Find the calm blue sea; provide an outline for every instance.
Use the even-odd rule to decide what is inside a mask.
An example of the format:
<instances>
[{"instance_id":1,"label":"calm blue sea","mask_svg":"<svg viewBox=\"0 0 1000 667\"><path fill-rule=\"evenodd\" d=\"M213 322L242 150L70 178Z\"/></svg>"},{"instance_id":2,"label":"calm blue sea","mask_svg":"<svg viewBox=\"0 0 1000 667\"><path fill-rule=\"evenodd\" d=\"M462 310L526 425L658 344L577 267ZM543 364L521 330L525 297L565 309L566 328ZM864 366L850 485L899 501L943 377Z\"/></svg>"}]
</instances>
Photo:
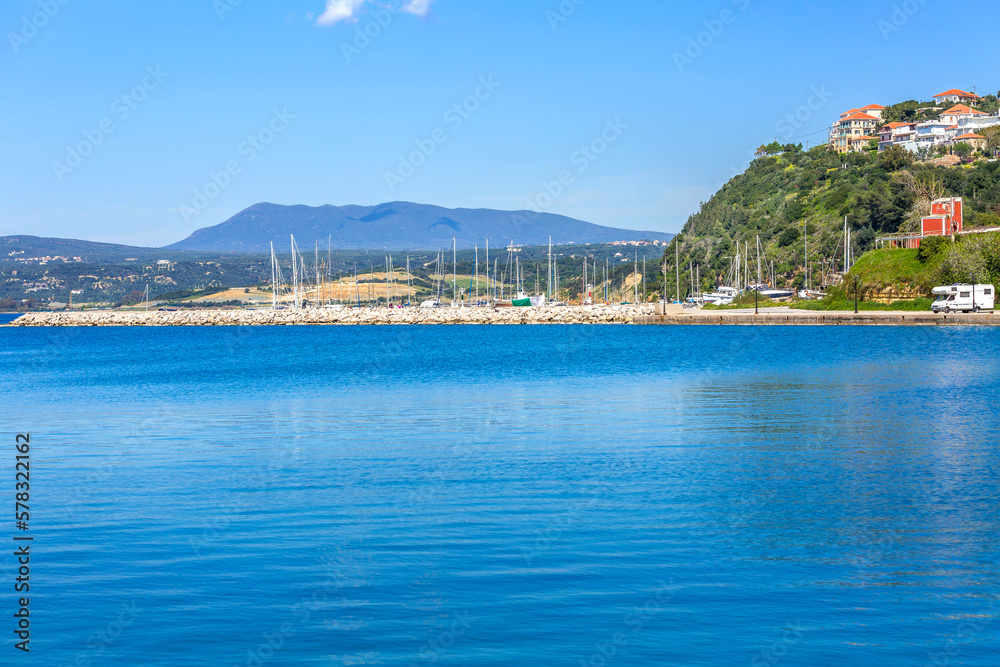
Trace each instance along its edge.
<instances>
[{"instance_id":1,"label":"calm blue sea","mask_svg":"<svg viewBox=\"0 0 1000 667\"><path fill-rule=\"evenodd\" d=\"M126 665L250 666L271 665L594 665L997 665L1000 653L1000 331L946 328L524 327L0 329L2 504L13 505L14 436L31 433L31 655L14 651L13 547L0 551L0 663L55 666ZM13 545L14 520L0 522L0 539Z\"/></svg>"}]
</instances>

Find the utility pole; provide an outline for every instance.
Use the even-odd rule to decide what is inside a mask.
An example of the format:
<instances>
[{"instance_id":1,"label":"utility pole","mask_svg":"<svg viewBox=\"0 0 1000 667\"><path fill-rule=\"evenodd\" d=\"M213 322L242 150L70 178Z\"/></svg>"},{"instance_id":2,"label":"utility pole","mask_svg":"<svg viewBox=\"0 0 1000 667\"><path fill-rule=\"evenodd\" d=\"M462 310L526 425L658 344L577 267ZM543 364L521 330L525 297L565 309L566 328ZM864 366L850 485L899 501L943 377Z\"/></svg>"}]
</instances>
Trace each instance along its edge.
<instances>
[{"instance_id":1,"label":"utility pole","mask_svg":"<svg viewBox=\"0 0 1000 667\"><path fill-rule=\"evenodd\" d=\"M642 284L643 286L643 303L645 303L647 297L646 292L646 258L644 255L643 264Z\"/></svg>"},{"instance_id":2,"label":"utility pole","mask_svg":"<svg viewBox=\"0 0 1000 667\"><path fill-rule=\"evenodd\" d=\"M854 279L855 286L854 292L855 300L855 304L854 313L858 315L858 276L859 275L855 274Z\"/></svg>"}]
</instances>

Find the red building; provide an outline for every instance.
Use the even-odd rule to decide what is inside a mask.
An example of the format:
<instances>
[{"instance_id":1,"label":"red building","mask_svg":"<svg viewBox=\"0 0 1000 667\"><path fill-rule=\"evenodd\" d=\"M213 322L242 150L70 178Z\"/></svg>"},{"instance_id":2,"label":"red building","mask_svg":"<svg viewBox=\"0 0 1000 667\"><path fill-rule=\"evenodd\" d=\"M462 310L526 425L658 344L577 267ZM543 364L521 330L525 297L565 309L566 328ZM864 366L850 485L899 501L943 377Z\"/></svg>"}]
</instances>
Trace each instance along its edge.
<instances>
[{"instance_id":1,"label":"red building","mask_svg":"<svg viewBox=\"0 0 1000 667\"><path fill-rule=\"evenodd\" d=\"M876 248L905 248L914 249L918 248L924 238L936 236L949 236L963 231L963 198L947 198L933 201L931 207L931 215L922 218L921 231L909 233L896 234L876 239Z\"/></svg>"},{"instance_id":2,"label":"red building","mask_svg":"<svg viewBox=\"0 0 1000 667\"><path fill-rule=\"evenodd\" d=\"M963 198L949 198L932 201L932 207L931 216L922 218L922 236L945 236L963 231Z\"/></svg>"}]
</instances>

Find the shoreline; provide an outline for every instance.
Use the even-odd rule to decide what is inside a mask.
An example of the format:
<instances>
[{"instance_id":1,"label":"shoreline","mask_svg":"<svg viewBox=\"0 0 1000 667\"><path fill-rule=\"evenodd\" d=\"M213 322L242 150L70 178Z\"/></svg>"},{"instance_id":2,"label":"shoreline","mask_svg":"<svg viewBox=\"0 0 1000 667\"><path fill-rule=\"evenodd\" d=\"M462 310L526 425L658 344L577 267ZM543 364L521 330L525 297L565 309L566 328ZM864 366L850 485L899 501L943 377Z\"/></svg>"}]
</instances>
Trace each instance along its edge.
<instances>
[{"instance_id":1,"label":"shoreline","mask_svg":"<svg viewBox=\"0 0 1000 667\"><path fill-rule=\"evenodd\" d=\"M616 324L697 326L1000 326L1000 316L993 312L974 314L943 314L915 311L812 311L783 308L768 308L755 315L753 310L689 311L669 304L664 315L659 303L640 305L614 305L520 308L474 308L406 309L368 308L281 310L130 311L39 312L24 314L3 327L157 327L180 326L315 326L504 325Z\"/></svg>"},{"instance_id":2,"label":"shoreline","mask_svg":"<svg viewBox=\"0 0 1000 667\"><path fill-rule=\"evenodd\" d=\"M439 308L435 309L407 308L402 309L366 308L280 310L129 311L36 312L24 314L4 327L83 327L106 326L132 327L185 326L293 326L326 325L354 326L403 325L531 325L560 324L631 324L636 317L654 315L654 304L639 306L630 305L571 307L503 308Z\"/></svg>"}]
</instances>

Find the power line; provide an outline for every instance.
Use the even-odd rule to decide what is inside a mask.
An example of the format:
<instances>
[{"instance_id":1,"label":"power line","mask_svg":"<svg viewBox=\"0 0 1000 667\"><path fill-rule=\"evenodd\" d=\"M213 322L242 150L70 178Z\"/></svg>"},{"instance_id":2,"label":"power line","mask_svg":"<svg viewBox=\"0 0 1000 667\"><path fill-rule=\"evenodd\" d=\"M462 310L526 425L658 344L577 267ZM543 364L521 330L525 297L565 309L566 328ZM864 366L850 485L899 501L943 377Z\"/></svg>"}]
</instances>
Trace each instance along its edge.
<instances>
[{"instance_id":1,"label":"power line","mask_svg":"<svg viewBox=\"0 0 1000 667\"><path fill-rule=\"evenodd\" d=\"M784 137L783 139L789 140L794 139L799 139L806 138L814 136L823 132L828 132L830 128L824 128L822 129L810 134L793 137Z\"/></svg>"}]
</instances>

